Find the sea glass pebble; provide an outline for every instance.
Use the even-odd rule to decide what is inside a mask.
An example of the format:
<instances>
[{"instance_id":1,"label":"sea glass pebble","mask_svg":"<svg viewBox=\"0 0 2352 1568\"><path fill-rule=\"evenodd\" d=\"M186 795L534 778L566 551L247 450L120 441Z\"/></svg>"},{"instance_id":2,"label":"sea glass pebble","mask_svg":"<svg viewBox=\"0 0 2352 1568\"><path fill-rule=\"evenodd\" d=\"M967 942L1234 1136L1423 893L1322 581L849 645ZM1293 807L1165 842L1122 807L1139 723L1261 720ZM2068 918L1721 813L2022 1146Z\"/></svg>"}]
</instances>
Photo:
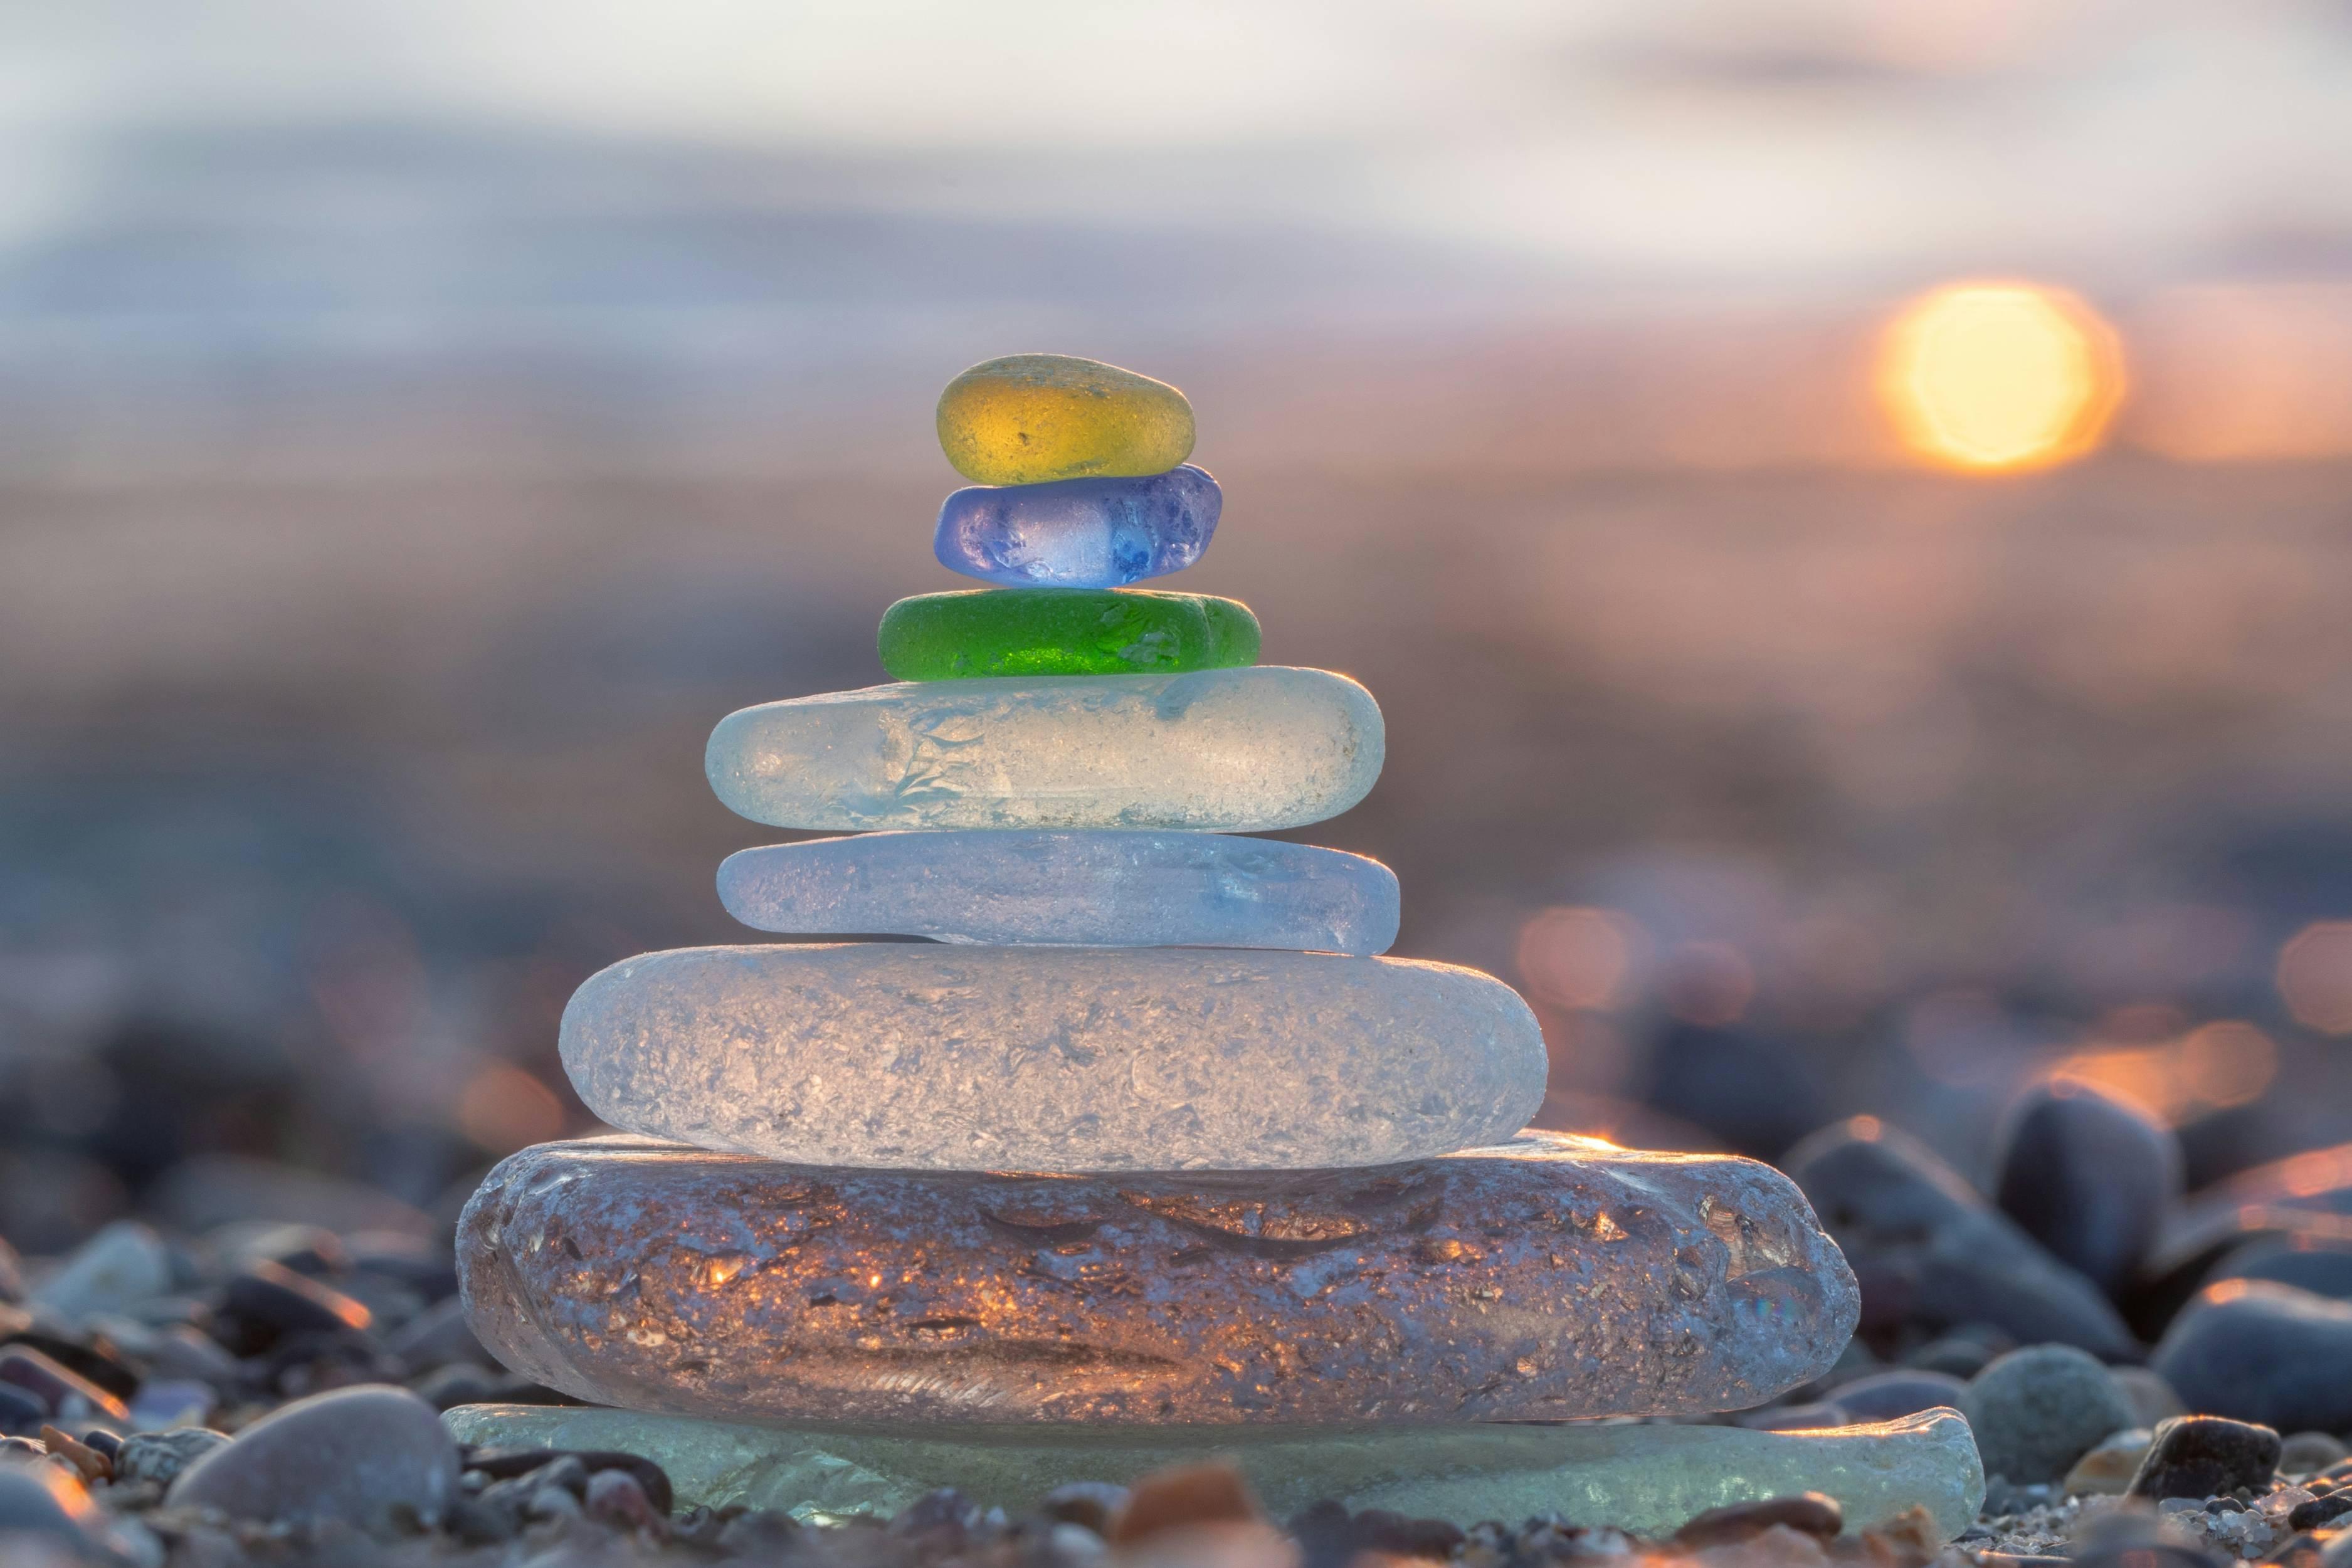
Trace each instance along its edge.
<instances>
[{"instance_id":1,"label":"sea glass pebble","mask_svg":"<svg viewBox=\"0 0 2352 1568\"><path fill-rule=\"evenodd\" d=\"M679 1507L772 1509L803 1515L897 1514L926 1494L950 1486L979 1506L1027 1515L1050 1490L1075 1480L1125 1486L1155 1470L1220 1457L1239 1466L1265 1510L1286 1520L1325 1500L1413 1517L1467 1521L1560 1512L1582 1526L1664 1537L1702 1510L1818 1491L1839 1502L1849 1535L1924 1508L1938 1542L1974 1525L1985 1482L1967 1421L1945 1407L1880 1423L1781 1434L1713 1424L1491 1424L1323 1429L1219 1427L1195 1437L1171 1427L767 1427L579 1406L478 1405L453 1407L442 1419L455 1440L484 1448L629 1452L657 1462L675 1486Z\"/></svg>"},{"instance_id":2,"label":"sea glass pebble","mask_svg":"<svg viewBox=\"0 0 2352 1568\"><path fill-rule=\"evenodd\" d=\"M958 831L876 833L751 849L729 856L717 874L720 901L734 917L757 929L806 934L898 934L959 943L1118 946L1191 946L1286 948L1370 956L1393 943L1400 915L1398 882L1388 867L1360 855L1276 841L1204 833L1104 831Z\"/></svg>"},{"instance_id":3,"label":"sea glass pebble","mask_svg":"<svg viewBox=\"0 0 2352 1568\"><path fill-rule=\"evenodd\" d=\"M836 1166L1067 1171L1364 1166L1426 1156L1516 1134L1540 1106L1548 1066L1539 1026L1514 990L1477 970L1419 961L1236 949L997 947L870 943L690 948L641 955L593 975L570 999L560 1028L561 1059L584 1103L612 1126L717 1149Z\"/></svg>"},{"instance_id":4,"label":"sea glass pebble","mask_svg":"<svg viewBox=\"0 0 2352 1568\"><path fill-rule=\"evenodd\" d=\"M1274 665L1161 675L1013 678L891 685L772 703L731 713L715 727L705 756L708 778L721 800L740 815L775 826L841 831L889 828L1115 828L1260 831L1305 825L1344 812L1369 791L1383 762L1384 733L1378 706L1360 685L1331 673Z\"/></svg>"},{"instance_id":5,"label":"sea glass pebble","mask_svg":"<svg viewBox=\"0 0 2352 1568\"><path fill-rule=\"evenodd\" d=\"M1221 514L1222 492L1207 472L1189 465L1150 477L1078 479L1046 485L966 487L950 493L942 506L934 539L935 555L941 564L963 575L1012 587L1109 589L1183 570L1196 562L1209 545Z\"/></svg>"},{"instance_id":6,"label":"sea glass pebble","mask_svg":"<svg viewBox=\"0 0 2352 1568\"><path fill-rule=\"evenodd\" d=\"M1792 1183L1767 1166L1733 1156L1646 1154L1559 1134L1533 1134L1508 1145L1378 1169L1071 1178L987 1173L868 1172L786 1165L618 1138L535 1146L502 1161L467 1205L457 1249L470 1324L483 1345L516 1373L591 1402L723 1420L930 1423L1432 1424L1747 1408L1828 1369L1845 1346L1859 1312L1853 1279Z\"/></svg>"},{"instance_id":7,"label":"sea glass pebble","mask_svg":"<svg viewBox=\"0 0 2352 1568\"><path fill-rule=\"evenodd\" d=\"M1136 591L1013 589L929 594L900 600L885 612L877 635L881 663L895 680L929 681L978 677L1168 673L1255 664L1260 650L1260 623L1244 604L1224 598Z\"/></svg>"},{"instance_id":8,"label":"sea glass pebble","mask_svg":"<svg viewBox=\"0 0 2352 1568\"><path fill-rule=\"evenodd\" d=\"M949 383L938 403L937 430L943 451L958 473L981 484L1020 486L1091 476L1138 476L1162 473L1183 462L1194 446L1194 415L1185 396L1173 386L1103 362L1070 355L1024 354L992 360L970 368Z\"/></svg>"}]
</instances>

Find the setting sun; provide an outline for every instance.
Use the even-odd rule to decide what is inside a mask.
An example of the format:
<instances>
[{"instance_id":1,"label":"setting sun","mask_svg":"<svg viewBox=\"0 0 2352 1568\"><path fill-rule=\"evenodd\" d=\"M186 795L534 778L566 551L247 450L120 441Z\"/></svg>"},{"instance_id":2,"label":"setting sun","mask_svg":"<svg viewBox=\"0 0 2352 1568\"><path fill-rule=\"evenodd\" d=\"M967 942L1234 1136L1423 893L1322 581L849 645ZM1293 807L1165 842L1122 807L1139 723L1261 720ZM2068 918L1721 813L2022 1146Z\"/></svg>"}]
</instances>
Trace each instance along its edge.
<instances>
[{"instance_id":1,"label":"setting sun","mask_svg":"<svg viewBox=\"0 0 2352 1568\"><path fill-rule=\"evenodd\" d=\"M2112 329L2084 303L2063 290L2023 283L1970 283L1943 287L1912 302L1888 326L1880 339L1877 386L1880 400L1907 450L1935 464L1972 470L2011 470L2053 464L2082 455L2096 446L2123 390L2122 362Z\"/></svg>"}]
</instances>

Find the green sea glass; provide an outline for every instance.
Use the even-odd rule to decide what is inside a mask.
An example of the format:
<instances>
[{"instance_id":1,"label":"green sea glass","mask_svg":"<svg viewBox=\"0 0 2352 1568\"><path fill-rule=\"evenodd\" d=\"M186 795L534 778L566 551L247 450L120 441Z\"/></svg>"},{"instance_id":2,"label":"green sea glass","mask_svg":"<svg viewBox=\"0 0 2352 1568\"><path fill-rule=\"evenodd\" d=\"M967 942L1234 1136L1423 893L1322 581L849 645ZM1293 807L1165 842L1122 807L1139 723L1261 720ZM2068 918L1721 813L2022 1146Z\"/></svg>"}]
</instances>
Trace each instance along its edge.
<instances>
[{"instance_id":1,"label":"green sea glass","mask_svg":"<svg viewBox=\"0 0 2352 1568\"><path fill-rule=\"evenodd\" d=\"M1255 664L1260 651L1260 624L1249 609L1236 601L1203 595L1111 590L1002 589L927 594L900 600L884 614L877 635L882 664L893 678L904 681L933 681L973 677L1174 673Z\"/></svg>"},{"instance_id":2,"label":"green sea glass","mask_svg":"<svg viewBox=\"0 0 2352 1568\"><path fill-rule=\"evenodd\" d=\"M1322 1501L1464 1522L1559 1511L1579 1523L1663 1536L1705 1509L1815 1490L1837 1500L1852 1532L1924 1507L1936 1539L1950 1539L1975 1522L1985 1482L1969 1425L1956 1410L1937 1408L1884 1423L1780 1434L1724 1426L1601 1423L1246 1428L1097 1424L942 1427L930 1423L751 1426L593 1406L471 1405L446 1412L443 1425L457 1441L488 1447L627 1451L659 1463L676 1487L678 1504L787 1510L803 1518L896 1513L935 1488L954 1487L982 1505L1027 1512L1048 1490L1076 1479L1124 1485L1156 1469L1222 1456L1237 1465L1277 1519Z\"/></svg>"}]
</instances>

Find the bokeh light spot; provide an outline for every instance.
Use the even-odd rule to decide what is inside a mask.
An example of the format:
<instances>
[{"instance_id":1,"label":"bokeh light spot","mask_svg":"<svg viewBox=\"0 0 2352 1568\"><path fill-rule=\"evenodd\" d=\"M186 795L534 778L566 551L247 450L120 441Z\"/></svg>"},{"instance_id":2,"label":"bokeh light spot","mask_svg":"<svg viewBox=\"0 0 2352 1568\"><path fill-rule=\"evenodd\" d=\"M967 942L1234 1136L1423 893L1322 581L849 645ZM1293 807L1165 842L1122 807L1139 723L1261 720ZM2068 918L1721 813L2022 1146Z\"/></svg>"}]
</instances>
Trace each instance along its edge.
<instances>
[{"instance_id":1,"label":"bokeh light spot","mask_svg":"<svg viewBox=\"0 0 2352 1568\"><path fill-rule=\"evenodd\" d=\"M2308 925L2285 945L2279 958L2276 977L2279 991L2291 1014L2305 1027L2328 1035L2352 1034L2352 921L2326 921Z\"/></svg>"},{"instance_id":2,"label":"bokeh light spot","mask_svg":"<svg viewBox=\"0 0 2352 1568\"><path fill-rule=\"evenodd\" d=\"M1906 449L1938 465L1981 471L2022 469L2071 460L2097 446L2123 392L2122 359L2113 330L2087 306L2064 290L2024 283L1962 283L1941 287L1912 302L1886 327L1880 342L1877 386L1880 402Z\"/></svg>"},{"instance_id":3,"label":"bokeh light spot","mask_svg":"<svg viewBox=\"0 0 2352 1568\"><path fill-rule=\"evenodd\" d=\"M2254 1103L2269 1090L2279 1070L2276 1045L2265 1032L2245 1020L2227 1019L2205 1023L2170 1039L2146 1042L2105 1032L2056 1065L2057 1078L2088 1083L2138 1103L2176 1127L2217 1111Z\"/></svg>"},{"instance_id":4,"label":"bokeh light spot","mask_svg":"<svg viewBox=\"0 0 2352 1568\"><path fill-rule=\"evenodd\" d=\"M1530 916L1521 927L1516 951L1517 967L1529 991L1538 998L1563 1009L1603 1011L1623 1003L1643 935L1637 924L1612 910L1569 906L1544 909Z\"/></svg>"},{"instance_id":5,"label":"bokeh light spot","mask_svg":"<svg viewBox=\"0 0 2352 1568\"><path fill-rule=\"evenodd\" d=\"M468 1081L460 1095L457 1113L460 1130L476 1145L493 1153L501 1154L561 1136L566 1121L562 1104L548 1087L532 1075L509 1064L495 1063L482 1069Z\"/></svg>"}]
</instances>

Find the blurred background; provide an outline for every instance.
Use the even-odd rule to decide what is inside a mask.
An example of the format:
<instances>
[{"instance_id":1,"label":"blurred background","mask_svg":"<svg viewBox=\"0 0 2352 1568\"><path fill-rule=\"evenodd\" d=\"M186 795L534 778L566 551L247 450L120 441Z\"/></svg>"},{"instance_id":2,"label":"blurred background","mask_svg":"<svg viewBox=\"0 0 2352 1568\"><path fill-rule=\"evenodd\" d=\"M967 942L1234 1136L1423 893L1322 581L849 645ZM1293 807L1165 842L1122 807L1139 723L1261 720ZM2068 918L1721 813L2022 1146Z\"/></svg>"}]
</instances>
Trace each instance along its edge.
<instances>
[{"instance_id":1,"label":"blurred background","mask_svg":"<svg viewBox=\"0 0 2352 1568\"><path fill-rule=\"evenodd\" d=\"M434 1223L498 1155L587 1124L555 1061L556 1018L582 977L638 949L740 939L711 890L722 854L779 835L730 817L701 781L703 737L734 706L880 680L873 626L893 598L956 586L928 549L948 469L930 429L937 389L972 361L1027 350L1108 358L1184 386L1228 504L1218 545L1181 587L1245 598L1265 621L1267 658L1355 674L1388 714L1389 770L1363 807L1301 836L1381 857L1404 881L1403 953L1488 967L1528 994L1554 1047L1552 1124L1770 1156L1832 1115L1874 1111L1980 1175L1999 1109L2021 1082L2059 1066L2143 1101L2182 1132L2192 1185L2352 1134L2352 11L2337 0L1687 0L1121 5L712 0L87 0L0 11L0 1233L38 1252L134 1210L191 1227L270 1212L343 1228Z\"/></svg>"}]
</instances>

